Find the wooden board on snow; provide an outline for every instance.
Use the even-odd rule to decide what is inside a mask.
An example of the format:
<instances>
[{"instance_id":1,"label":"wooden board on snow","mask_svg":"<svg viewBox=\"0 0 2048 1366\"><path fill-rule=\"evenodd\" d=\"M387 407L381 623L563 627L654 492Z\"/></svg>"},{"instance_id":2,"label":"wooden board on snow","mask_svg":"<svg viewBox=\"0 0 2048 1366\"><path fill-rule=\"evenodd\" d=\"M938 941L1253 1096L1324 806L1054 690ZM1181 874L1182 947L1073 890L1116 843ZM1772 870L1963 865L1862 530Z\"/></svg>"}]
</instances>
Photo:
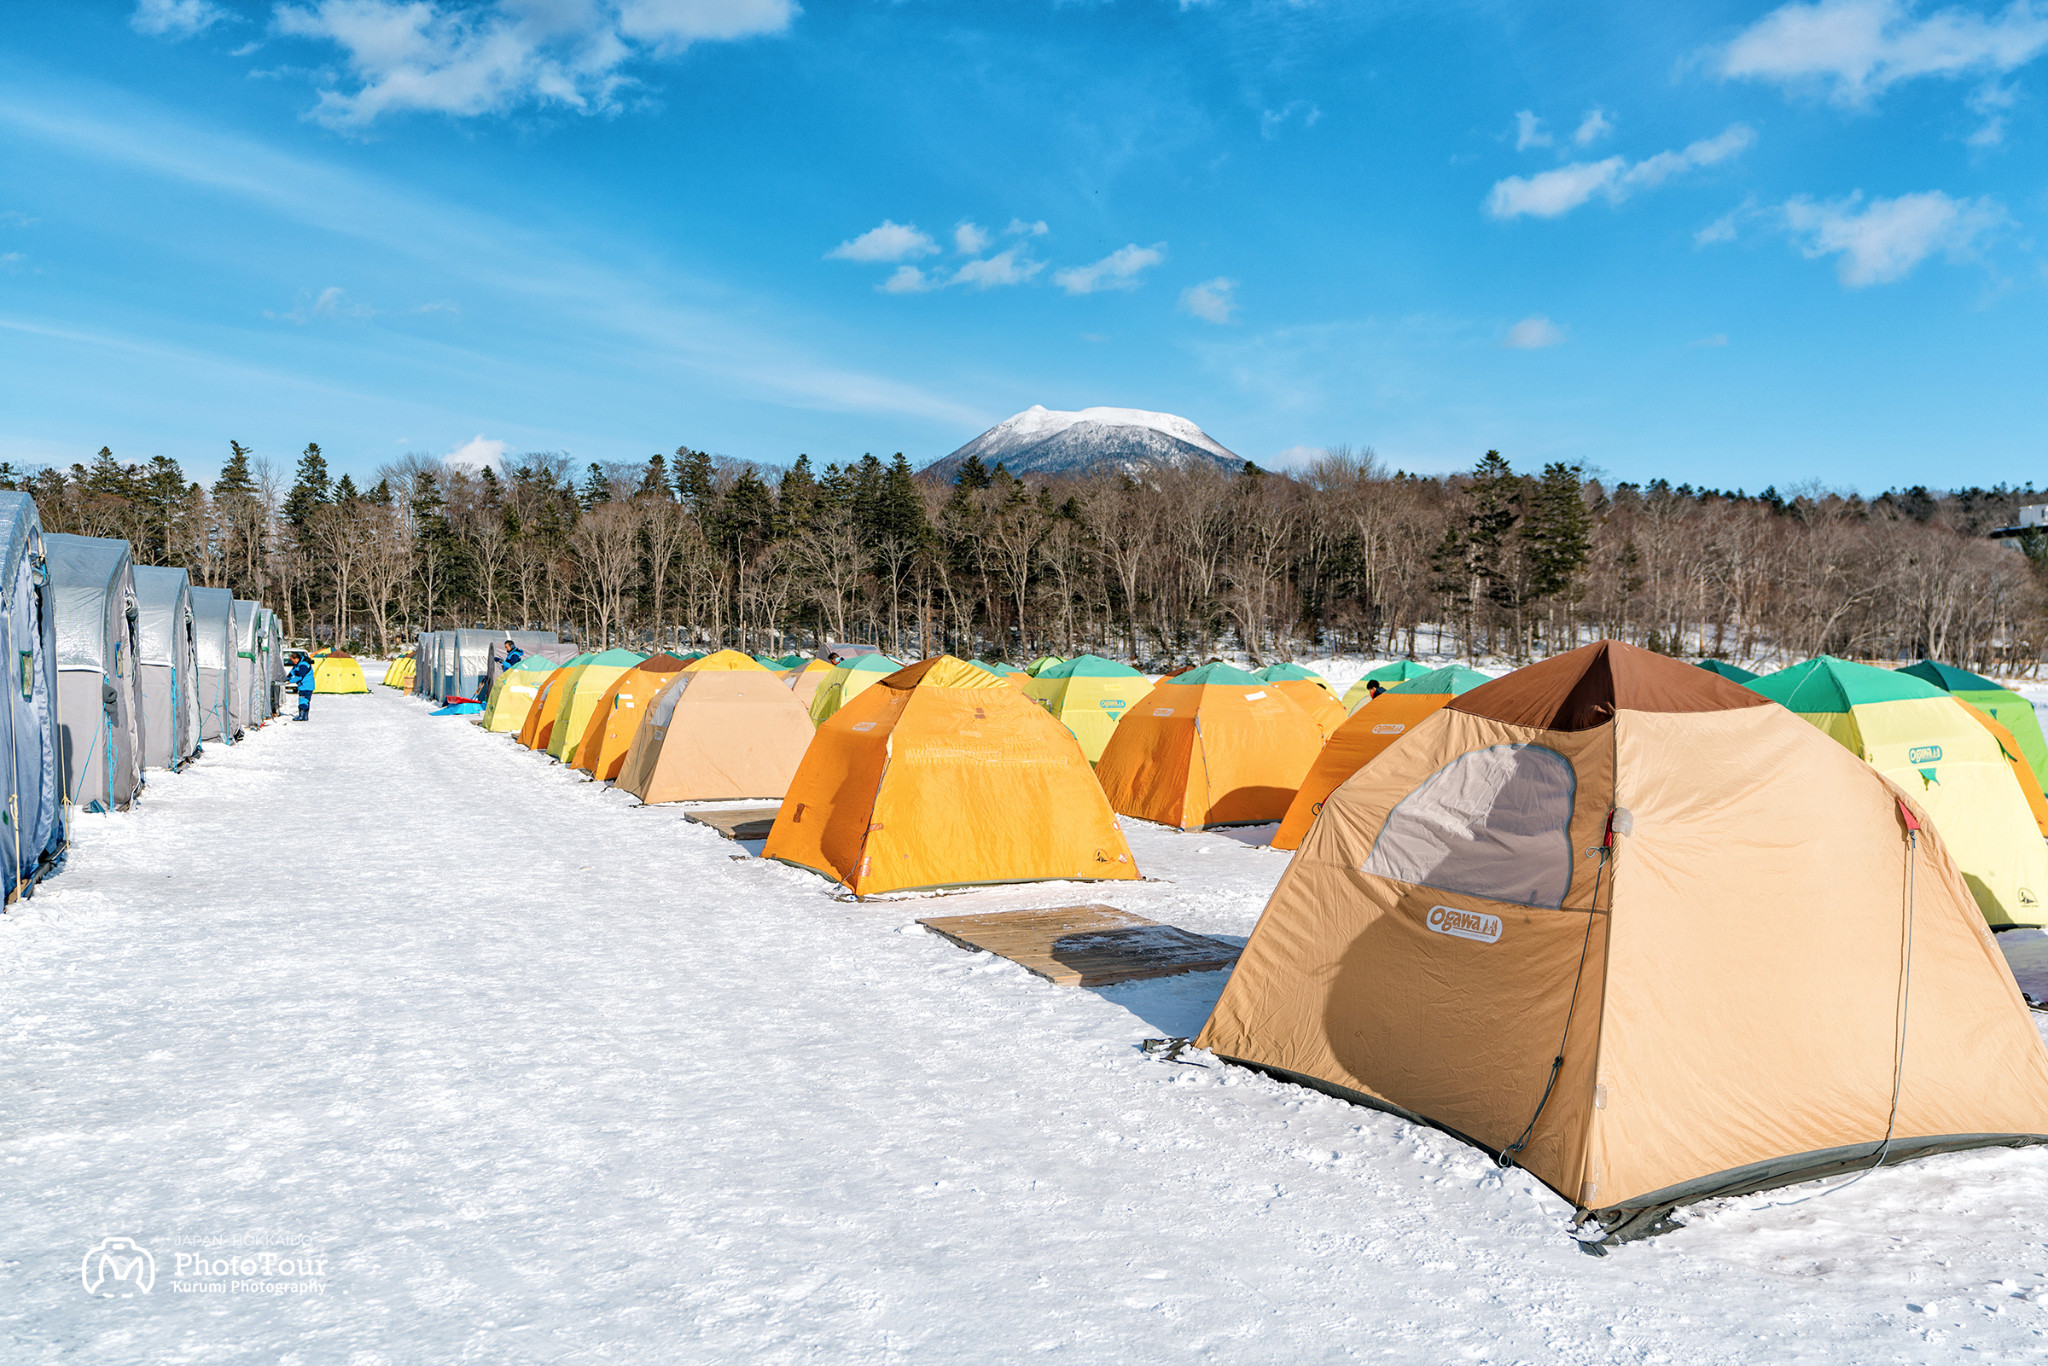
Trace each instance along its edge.
<instances>
[{"instance_id":1,"label":"wooden board on snow","mask_svg":"<svg viewBox=\"0 0 2048 1366\"><path fill-rule=\"evenodd\" d=\"M984 950L1008 959L1055 984L1086 987L1220 969L1234 964L1241 951L1230 944L1163 924L1109 906L1095 905L926 918L917 922L968 950Z\"/></svg>"},{"instance_id":2,"label":"wooden board on snow","mask_svg":"<svg viewBox=\"0 0 2048 1366\"><path fill-rule=\"evenodd\" d=\"M688 811L684 815L691 821L709 826L728 838L741 841L766 840L780 808L779 804L770 806L697 810Z\"/></svg>"}]
</instances>

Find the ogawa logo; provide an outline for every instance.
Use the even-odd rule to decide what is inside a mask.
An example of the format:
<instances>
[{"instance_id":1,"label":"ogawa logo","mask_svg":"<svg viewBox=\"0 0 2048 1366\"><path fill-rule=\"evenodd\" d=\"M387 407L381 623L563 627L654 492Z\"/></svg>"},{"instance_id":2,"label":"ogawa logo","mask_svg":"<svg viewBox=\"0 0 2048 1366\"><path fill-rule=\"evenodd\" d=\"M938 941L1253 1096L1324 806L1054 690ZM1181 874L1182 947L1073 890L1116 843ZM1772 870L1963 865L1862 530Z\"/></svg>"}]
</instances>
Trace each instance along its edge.
<instances>
[{"instance_id":1,"label":"ogawa logo","mask_svg":"<svg viewBox=\"0 0 2048 1366\"><path fill-rule=\"evenodd\" d=\"M2026 908L2034 908L2038 906L2037 898L2031 890L2025 887L2021 887L2016 890L2019 905Z\"/></svg>"},{"instance_id":2,"label":"ogawa logo","mask_svg":"<svg viewBox=\"0 0 2048 1366\"><path fill-rule=\"evenodd\" d=\"M1426 920L1427 927L1434 932L1490 944L1498 941L1502 932L1502 921L1496 916L1439 905L1431 907Z\"/></svg>"},{"instance_id":3,"label":"ogawa logo","mask_svg":"<svg viewBox=\"0 0 2048 1366\"><path fill-rule=\"evenodd\" d=\"M1910 748L1908 756L1909 762L1916 765L1938 762L1943 758L1943 749L1938 745L1928 745Z\"/></svg>"},{"instance_id":4,"label":"ogawa logo","mask_svg":"<svg viewBox=\"0 0 2048 1366\"><path fill-rule=\"evenodd\" d=\"M1404 723L1381 723L1372 727L1371 733L1375 735L1397 735L1404 732L1406 728Z\"/></svg>"},{"instance_id":5,"label":"ogawa logo","mask_svg":"<svg viewBox=\"0 0 2048 1366\"><path fill-rule=\"evenodd\" d=\"M152 1292L155 1279L155 1263L151 1253L128 1237L107 1236L98 1245L88 1250L81 1264L81 1281L86 1292L97 1297L128 1297Z\"/></svg>"}]
</instances>

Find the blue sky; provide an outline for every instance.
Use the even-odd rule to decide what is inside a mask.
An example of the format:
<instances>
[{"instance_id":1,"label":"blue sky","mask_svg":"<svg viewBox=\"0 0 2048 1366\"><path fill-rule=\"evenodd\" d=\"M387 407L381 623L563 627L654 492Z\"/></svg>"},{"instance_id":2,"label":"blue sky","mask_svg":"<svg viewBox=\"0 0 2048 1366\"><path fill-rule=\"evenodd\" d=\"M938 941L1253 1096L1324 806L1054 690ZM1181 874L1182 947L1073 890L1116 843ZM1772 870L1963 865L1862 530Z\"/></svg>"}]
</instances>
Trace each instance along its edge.
<instances>
[{"instance_id":1,"label":"blue sky","mask_svg":"<svg viewBox=\"0 0 2048 1366\"><path fill-rule=\"evenodd\" d=\"M167 453L209 479L232 436L285 468L309 439L359 476L397 455L564 449L581 460L634 460L684 444L775 464L902 451L922 465L1022 407L1128 406L1179 413L1264 465L1343 441L1415 470L1459 469L1496 447L1522 468L1576 459L1610 475L1728 486L2018 483L2048 478L2048 271L2035 228L2047 215L2048 2L1599 5L1122 0L1115 3L725 0L84 0L12 7L0 35L0 459L68 464L107 444L129 461Z\"/></svg>"}]
</instances>

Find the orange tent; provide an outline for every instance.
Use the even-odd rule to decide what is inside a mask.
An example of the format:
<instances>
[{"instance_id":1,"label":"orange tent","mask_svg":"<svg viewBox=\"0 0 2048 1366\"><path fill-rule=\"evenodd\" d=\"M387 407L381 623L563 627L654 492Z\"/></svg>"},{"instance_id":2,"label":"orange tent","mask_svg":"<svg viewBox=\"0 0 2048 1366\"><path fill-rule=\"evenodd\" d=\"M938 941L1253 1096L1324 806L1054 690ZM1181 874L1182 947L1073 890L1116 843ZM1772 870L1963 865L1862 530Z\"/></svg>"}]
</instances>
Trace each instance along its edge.
<instances>
[{"instance_id":1,"label":"orange tent","mask_svg":"<svg viewBox=\"0 0 2048 1366\"><path fill-rule=\"evenodd\" d=\"M666 653L655 655L617 677L599 697L583 736L570 756L571 765L591 774L597 782L615 779L637 733L643 712L686 664L681 658Z\"/></svg>"},{"instance_id":2,"label":"orange tent","mask_svg":"<svg viewBox=\"0 0 2048 1366\"><path fill-rule=\"evenodd\" d=\"M1096 775L1112 806L1123 814L1184 829L1280 821L1320 749L1323 738L1312 717L1272 685L1228 664L1213 663L1164 679L1119 721L1096 766Z\"/></svg>"},{"instance_id":3,"label":"orange tent","mask_svg":"<svg viewBox=\"0 0 2048 1366\"><path fill-rule=\"evenodd\" d=\"M559 713L565 690L559 686L592 656L579 655L552 671L535 696L516 738L521 745L545 752L549 746L555 721Z\"/></svg>"},{"instance_id":4,"label":"orange tent","mask_svg":"<svg viewBox=\"0 0 2048 1366\"><path fill-rule=\"evenodd\" d=\"M1898 786L1824 733L1729 680L1647 651L1602 641L1522 669L1454 698L1336 791L1282 878L1196 1043L1227 1060L1438 1127L1527 1172L1618 1239L1655 1231L1672 1207L1943 1151L2048 1138L2048 1053L1942 833Z\"/></svg>"},{"instance_id":5,"label":"orange tent","mask_svg":"<svg viewBox=\"0 0 2048 1366\"><path fill-rule=\"evenodd\" d=\"M783 682L752 658L735 650L719 650L677 670L652 704L641 711L639 726L619 768L615 786L651 804L677 801L783 797L814 733L808 712Z\"/></svg>"},{"instance_id":6,"label":"orange tent","mask_svg":"<svg viewBox=\"0 0 2048 1366\"><path fill-rule=\"evenodd\" d=\"M1325 740L1343 724L1348 714L1338 697L1321 676L1302 666L1290 663L1273 665L1258 671L1254 676L1275 686L1311 716Z\"/></svg>"},{"instance_id":7,"label":"orange tent","mask_svg":"<svg viewBox=\"0 0 2048 1366\"><path fill-rule=\"evenodd\" d=\"M1072 733L1002 678L947 655L892 673L856 697L819 726L767 840L763 855L820 872L862 896L897 890L1052 879L1135 880L1139 875L1125 838Z\"/></svg>"},{"instance_id":8,"label":"orange tent","mask_svg":"<svg viewBox=\"0 0 2048 1366\"><path fill-rule=\"evenodd\" d=\"M1450 702L1452 698L1490 680L1484 674L1456 665L1417 676L1372 698L1344 721L1326 742L1291 803L1270 847L1285 850L1297 849L1332 792L1424 718Z\"/></svg>"}]
</instances>

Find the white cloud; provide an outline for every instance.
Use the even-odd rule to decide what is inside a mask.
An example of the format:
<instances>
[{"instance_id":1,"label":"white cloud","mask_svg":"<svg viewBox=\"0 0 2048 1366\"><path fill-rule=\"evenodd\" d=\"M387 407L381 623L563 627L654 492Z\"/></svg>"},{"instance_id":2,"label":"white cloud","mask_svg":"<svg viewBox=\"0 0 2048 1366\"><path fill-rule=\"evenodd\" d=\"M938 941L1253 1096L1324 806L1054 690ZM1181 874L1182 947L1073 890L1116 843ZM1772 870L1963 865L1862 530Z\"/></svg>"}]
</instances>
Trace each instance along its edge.
<instances>
[{"instance_id":1,"label":"white cloud","mask_svg":"<svg viewBox=\"0 0 2048 1366\"><path fill-rule=\"evenodd\" d=\"M442 0L313 0L305 5L280 3L272 23L278 35L333 44L341 49L348 79L322 92L311 117L334 128L363 127L385 113L416 110L471 117L533 104L591 113L613 108L616 90L630 81L620 69L636 56L672 56L694 42L782 33L797 12L794 0L490 0L475 6L444 5Z\"/></svg>"},{"instance_id":2,"label":"white cloud","mask_svg":"<svg viewBox=\"0 0 2048 1366\"><path fill-rule=\"evenodd\" d=\"M1721 348L1727 346L1729 337L1724 333L1719 333L1697 339L1688 345L1694 348Z\"/></svg>"},{"instance_id":3,"label":"white cloud","mask_svg":"<svg viewBox=\"0 0 2048 1366\"><path fill-rule=\"evenodd\" d=\"M1234 298L1235 281L1222 276L1184 288L1180 297L1180 306L1185 312L1213 323L1228 324L1238 306Z\"/></svg>"},{"instance_id":4,"label":"white cloud","mask_svg":"<svg viewBox=\"0 0 2048 1366\"><path fill-rule=\"evenodd\" d=\"M827 259L839 259L863 263L891 262L938 253L940 248L930 236L910 225L900 225L885 219L882 224L857 237L842 243L827 254Z\"/></svg>"},{"instance_id":5,"label":"white cloud","mask_svg":"<svg viewBox=\"0 0 2048 1366\"><path fill-rule=\"evenodd\" d=\"M1844 285L1854 288L1900 280L1937 251L1954 260L1969 259L1984 236L2009 221L2003 206L1989 198L1955 199L1938 190L1861 203L1861 194L1825 204L1797 198L1783 206L1784 221L1809 259L1838 254L1837 275Z\"/></svg>"},{"instance_id":6,"label":"white cloud","mask_svg":"<svg viewBox=\"0 0 2048 1366\"><path fill-rule=\"evenodd\" d=\"M1552 138L1542 127L1542 121L1532 111L1523 110L1516 113L1516 150L1520 151L1535 147L1546 147L1552 145Z\"/></svg>"},{"instance_id":7,"label":"white cloud","mask_svg":"<svg viewBox=\"0 0 2048 1366\"><path fill-rule=\"evenodd\" d=\"M1782 5L1739 34L1721 54L1720 71L1727 78L1765 80L1787 85L1821 85L1839 103L1857 105L1901 81L1923 76L1952 77L2004 74L2030 62L2048 46L2048 11L2035 0L2015 0L1992 16L1951 8L1916 17L1915 6L1892 0L1819 0Z\"/></svg>"},{"instance_id":8,"label":"white cloud","mask_svg":"<svg viewBox=\"0 0 2048 1366\"><path fill-rule=\"evenodd\" d=\"M139 33L178 40L194 36L215 23L236 17L210 0L137 0L136 8L130 17L130 24Z\"/></svg>"},{"instance_id":9,"label":"white cloud","mask_svg":"<svg viewBox=\"0 0 2048 1366\"><path fill-rule=\"evenodd\" d=\"M1613 124L1602 109L1597 107L1587 112L1573 135L1573 142L1579 146L1587 146L1612 133Z\"/></svg>"},{"instance_id":10,"label":"white cloud","mask_svg":"<svg viewBox=\"0 0 2048 1366\"><path fill-rule=\"evenodd\" d=\"M954 228L954 238L957 251L961 254L972 256L978 255L992 243L993 237L988 231L969 221L963 220Z\"/></svg>"},{"instance_id":11,"label":"white cloud","mask_svg":"<svg viewBox=\"0 0 2048 1366\"><path fill-rule=\"evenodd\" d=\"M877 288L881 291L894 294L927 292L940 287L939 283L927 276L923 270L917 266L905 264L899 266L893 274Z\"/></svg>"},{"instance_id":12,"label":"white cloud","mask_svg":"<svg viewBox=\"0 0 2048 1366\"><path fill-rule=\"evenodd\" d=\"M1546 317L1539 315L1533 315L1517 322L1508 329L1503 339L1503 346L1514 349L1539 349L1557 345L1566 341L1565 332Z\"/></svg>"},{"instance_id":13,"label":"white cloud","mask_svg":"<svg viewBox=\"0 0 2048 1366\"><path fill-rule=\"evenodd\" d=\"M1260 114L1261 137L1267 140L1275 138L1280 130L1290 119L1299 114L1305 128L1313 127L1321 118L1320 108L1307 101L1293 101L1280 110L1262 110Z\"/></svg>"},{"instance_id":14,"label":"white cloud","mask_svg":"<svg viewBox=\"0 0 2048 1366\"><path fill-rule=\"evenodd\" d=\"M365 319L376 316L377 310L367 305L350 302L341 287L328 287L311 296L302 292L297 304L292 310L282 313L265 312L265 316L274 320L291 322L297 325L303 325L316 318L339 319Z\"/></svg>"},{"instance_id":15,"label":"white cloud","mask_svg":"<svg viewBox=\"0 0 2048 1366\"><path fill-rule=\"evenodd\" d=\"M1035 237L1047 235L1049 228L1044 219L1028 223L1014 217L1004 230L1006 235L1019 235Z\"/></svg>"},{"instance_id":16,"label":"white cloud","mask_svg":"<svg viewBox=\"0 0 2048 1366\"><path fill-rule=\"evenodd\" d=\"M441 462L447 467L478 469L486 467L500 467L508 448L508 443L502 440L490 439L479 433L474 438L444 455Z\"/></svg>"},{"instance_id":17,"label":"white cloud","mask_svg":"<svg viewBox=\"0 0 2048 1366\"><path fill-rule=\"evenodd\" d=\"M947 283L985 289L999 286L1020 284L1036 275L1045 264L1025 255L1026 248L1020 244L986 259L967 262L958 269Z\"/></svg>"},{"instance_id":18,"label":"white cloud","mask_svg":"<svg viewBox=\"0 0 2048 1366\"><path fill-rule=\"evenodd\" d=\"M1138 277L1143 271L1159 264L1165 259L1165 243L1158 243L1151 247L1140 247L1135 244L1126 245L1100 260L1087 266L1070 268L1055 272L1053 281L1071 295L1082 295L1113 289L1135 289L1140 282Z\"/></svg>"},{"instance_id":19,"label":"white cloud","mask_svg":"<svg viewBox=\"0 0 2048 1366\"><path fill-rule=\"evenodd\" d=\"M1556 217L1573 210L1598 194L1617 204L1639 189L1652 188L1686 170L1713 165L1735 157L1753 143L1755 135L1746 125L1735 124L1713 138L1696 141L1680 151L1665 151L1633 164L1618 155L1594 163L1576 162L1528 177L1510 176L1494 184L1486 202L1486 211L1495 218L1510 219L1521 216Z\"/></svg>"}]
</instances>

